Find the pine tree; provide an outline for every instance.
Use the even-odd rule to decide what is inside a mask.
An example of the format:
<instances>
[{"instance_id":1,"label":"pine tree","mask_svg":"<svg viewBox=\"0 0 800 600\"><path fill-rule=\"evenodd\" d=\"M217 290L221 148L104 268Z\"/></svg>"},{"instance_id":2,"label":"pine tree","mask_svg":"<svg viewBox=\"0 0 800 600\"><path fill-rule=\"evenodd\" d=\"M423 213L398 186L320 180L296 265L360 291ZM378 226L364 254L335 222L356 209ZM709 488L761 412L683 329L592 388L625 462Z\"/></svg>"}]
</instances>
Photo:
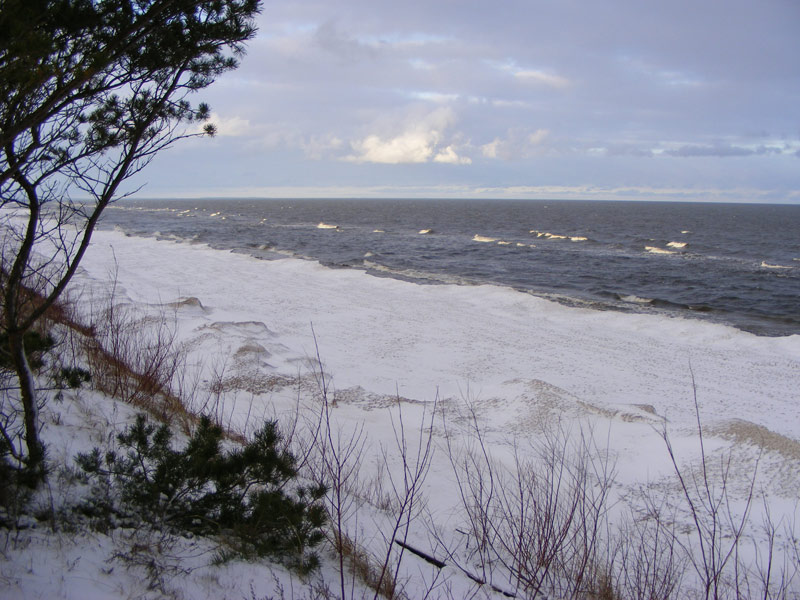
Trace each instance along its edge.
<instances>
[{"instance_id":1,"label":"pine tree","mask_svg":"<svg viewBox=\"0 0 800 600\"><path fill-rule=\"evenodd\" d=\"M210 85L218 75L236 67L246 41L253 36L260 0L1 0L0 5L0 195L2 251L0 255L0 329L6 336L9 356L18 381L29 469L43 474L44 448L39 437L38 398L25 350L25 335L64 291L88 247L91 235L104 208L123 195L121 185L161 151L184 136L186 123L207 121L211 110L203 103L193 107L187 96ZM203 133L213 135L214 127L208 124Z\"/></svg>"}]
</instances>

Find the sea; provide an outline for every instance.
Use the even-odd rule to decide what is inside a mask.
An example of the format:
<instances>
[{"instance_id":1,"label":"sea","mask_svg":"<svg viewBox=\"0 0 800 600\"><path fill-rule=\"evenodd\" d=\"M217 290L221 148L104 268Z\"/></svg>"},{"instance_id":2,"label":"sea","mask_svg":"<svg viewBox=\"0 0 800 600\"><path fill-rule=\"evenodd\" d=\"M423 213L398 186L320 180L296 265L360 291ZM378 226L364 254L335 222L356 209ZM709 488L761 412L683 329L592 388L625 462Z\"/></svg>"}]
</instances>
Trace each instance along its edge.
<instances>
[{"instance_id":1,"label":"sea","mask_svg":"<svg viewBox=\"0 0 800 600\"><path fill-rule=\"evenodd\" d=\"M289 256L312 260L332 268L359 269L376 276L397 278L421 284L499 285L569 305L601 310L672 315L723 323L762 336L800 335L800 205L592 201L392 199L126 199L107 208L99 227L116 228L128 234L200 244L269 260Z\"/></svg>"}]
</instances>

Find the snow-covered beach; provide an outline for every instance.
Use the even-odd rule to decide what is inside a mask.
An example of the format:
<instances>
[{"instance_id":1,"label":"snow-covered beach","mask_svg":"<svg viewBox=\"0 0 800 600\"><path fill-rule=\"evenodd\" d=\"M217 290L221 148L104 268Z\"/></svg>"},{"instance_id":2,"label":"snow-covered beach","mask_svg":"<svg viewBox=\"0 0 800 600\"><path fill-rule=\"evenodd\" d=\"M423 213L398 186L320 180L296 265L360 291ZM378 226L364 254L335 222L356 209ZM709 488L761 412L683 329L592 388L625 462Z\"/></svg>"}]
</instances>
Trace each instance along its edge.
<instances>
[{"instance_id":1,"label":"snow-covered beach","mask_svg":"<svg viewBox=\"0 0 800 600\"><path fill-rule=\"evenodd\" d=\"M252 427L255 416L290 414L303 386L273 383L296 381L311 374L319 357L335 407L334 416L343 429L361 427L376 445L392 442L397 415L393 407L399 397L410 429L418 427L424 411L436 401L443 419L455 422L468 408L499 453L510 441L533 441L548 424L557 423L572 431L592 429L597 448L607 448L616 471L613 495L627 499L642 486L672 485L673 473L662 435L666 426L681 465L698 460L696 397L709 457L733 456L732 490L742 498L758 464L756 487L776 521L793 522L800 476L800 336L760 337L725 326L695 320L567 307L506 288L490 286L421 285L291 258L263 260L202 246L126 236L116 231L98 231L70 291L85 307L116 279L116 301L166 311L188 353L187 369L200 388L216 377L238 382L215 409L235 428ZM432 436L437 452L424 488L434 520L444 524L452 517L457 500L438 415ZM70 586L32 586L39 594L54 590L68 598ZM15 589L27 589L24 575ZM93 597L115 597L98 591Z\"/></svg>"},{"instance_id":2,"label":"snow-covered beach","mask_svg":"<svg viewBox=\"0 0 800 600\"><path fill-rule=\"evenodd\" d=\"M738 418L794 439L800 432L800 414L796 405L800 391L800 336L762 337L702 321L571 308L504 288L488 286L419 285L387 278L374 277L357 270L329 269L312 262L295 259L266 261L198 246L131 237L112 232L98 232L82 267L86 270L73 289L92 281L102 289L116 268L118 287L135 303L173 303L186 298L197 298L176 311L182 338L203 343L212 329L224 342L202 348L208 356L229 360L247 341L263 346L262 369L290 376L296 374L298 362L320 355L336 389L342 391L359 387L372 394L407 397L419 401L467 397L474 401L511 402L527 387L546 387L570 409L590 415L595 414L624 429L624 415L653 414L666 419L676 431L695 428L692 379L693 373L703 421L711 428ZM517 415L497 408L495 420L519 426Z\"/></svg>"}]
</instances>

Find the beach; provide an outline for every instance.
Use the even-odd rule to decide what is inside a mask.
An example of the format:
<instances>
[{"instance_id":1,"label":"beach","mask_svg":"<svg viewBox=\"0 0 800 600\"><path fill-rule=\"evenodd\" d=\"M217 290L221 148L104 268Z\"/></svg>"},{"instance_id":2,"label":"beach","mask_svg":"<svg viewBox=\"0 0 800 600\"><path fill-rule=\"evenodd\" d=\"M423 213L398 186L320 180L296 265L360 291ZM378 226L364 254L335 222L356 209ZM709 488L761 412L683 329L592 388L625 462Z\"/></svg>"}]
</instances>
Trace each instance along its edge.
<instances>
[{"instance_id":1,"label":"beach","mask_svg":"<svg viewBox=\"0 0 800 600\"><path fill-rule=\"evenodd\" d=\"M299 259L262 260L200 246L129 237L113 232L98 232L82 265L84 272L73 288L79 289L81 280L102 287L115 268L118 290L133 303L173 305L180 338L192 348L193 362L207 369L225 363L228 371L292 378L319 357L332 390L349 401L352 418L378 418L368 410L380 399L399 397L428 404L437 398L451 405L469 403L482 408L486 427L518 436L530 436L544 417L584 421L604 432L616 457L621 480L633 483L663 476L666 465L660 432L665 425L673 437L690 441L697 432L696 400L703 427L719 434L713 438L718 447L757 453L757 436L734 444L731 429L762 431L796 448L800 423L797 405L800 376L800 336L760 337L725 326L691 320L567 307L505 288L490 286L421 285L369 275L357 270L332 269ZM797 483L795 471L767 452L761 468L770 498L792 500ZM268 393L257 402L271 402Z\"/></svg>"},{"instance_id":2,"label":"beach","mask_svg":"<svg viewBox=\"0 0 800 600\"><path fill-rule=\"evenodd\" d=\"M97 231L68 293L79 314L97 319L108 305L135 317L143 350L151 327L164 327L183 357L177 390L189 411L207 414L233 434L249 436L266 420L277 418L301 450L320 423L338 453L358 442L357 481L349 483L346 532L362 548L400 563L398 574L409 596L498 598L513 591L513 583L477 551L463 505L478 500L474 486L492 467L498 498L511 499L515 479L556 456L570 478L580 474L590 498L605 497L599 519L614 533L655 509L670 512L682 542L694 545L691 514L686 512L675 468L702 493L705 482L734 520L749 512L740 555L749 561L768 544L762 519L767 513L780 533L776 543L790 552L800 473L800 416L797 405L800 376L800 336L764 337L700 320L569 307L508 288L488 285L423 285L293 258L265 260L201 245L128 236L118 231ZM94 580L91 597L105 598L133 592L145 584L130 561L124 577L105 567L108 556L128 552L124 535L81 534L60 540L33 531L3 573L9 590L73 597L86 594L88 580ZM161 572L171 572L168 588L187 597L212 594L230 598L309 586L281 567L236 561L216 567L210 541L174 540ZM137 410L87 390L68 393L45 406L43 435L51 455L68 466L76 454L106 444ZM440 569L409 550L400 558L391 512L420 464L424 467L415 488L413 516L400 530L402 542L445 563ZM337 565L326 552L317 582L337 582Z\"/></svg>"}]
</instances>

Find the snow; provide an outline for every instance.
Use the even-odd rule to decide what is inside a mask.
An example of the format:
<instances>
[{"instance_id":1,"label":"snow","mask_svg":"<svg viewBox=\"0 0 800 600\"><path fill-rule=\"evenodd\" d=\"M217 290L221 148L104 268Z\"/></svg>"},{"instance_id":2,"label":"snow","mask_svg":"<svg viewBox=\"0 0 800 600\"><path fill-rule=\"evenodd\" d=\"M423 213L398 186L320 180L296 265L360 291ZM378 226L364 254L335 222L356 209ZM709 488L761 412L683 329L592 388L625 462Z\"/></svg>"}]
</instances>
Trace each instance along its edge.
<instances>
[{"instance_id":1,"label":"snow","mask_svg":"<svg viewBox=\"0 0 800 600\"><path fill-rule=\"evenodd\" d=\"M408 431L417 432L435 400L444 419L463 426L464 412L471 409L500 457L511 440L532 440L550 423L566 423L566 430L592 429L597 445L608 448L616 464L616 494L628 497L640 484L662 484L673 476L661 433L666 425L681 464L698 456L696 397L710 456L732 452L741 500L758 459L758 483L775 517L792 520L800 474L800 336L766 338L698 320L598 311L564 306L534 296L495 286L420 285L292 258L263 260L202 246L126 236L116 231L97 231L70 292L87 309L116 278L118 299L142 310L166 313L188 353L186 378L195 384L194 407L209 406L209 382L227 380L234 391L216 399L215 410L233 428L251 431L262 417L291 415L298 400L319 397L313 378L319 356L335 407L333 420L347 433L362 426L371 443L363 468L380 473L380 447L392 449L399 415L396 401L399 396ZM36 530L21 549L4 551L7 564L0 563L0 596L12 598L84 598L159 597L138 583L135 573L109 561L115 542L99 534L48 536ZM47 405L44 435L53 455L69 457L102 442L110 427L130 422L134 410L85 390ZM235 562L222 567L210 566L204 541L180 541L190 547L192 577L176 575L169 588L175 597L260 597L276 593L276 582L303 587L281 569ZM447 523L457 502L451 470L443 448L444 430L437 416L434 427L435 454L425 489L436 520ZM363 540L380 540L377 516L360 521ZM419 559L405 554L409 581L418 582ZM450 572L456 590L471 583L458 572ZM333 565L326 565L320 575L334 582Z\"/></svg>"}]
</instances>

